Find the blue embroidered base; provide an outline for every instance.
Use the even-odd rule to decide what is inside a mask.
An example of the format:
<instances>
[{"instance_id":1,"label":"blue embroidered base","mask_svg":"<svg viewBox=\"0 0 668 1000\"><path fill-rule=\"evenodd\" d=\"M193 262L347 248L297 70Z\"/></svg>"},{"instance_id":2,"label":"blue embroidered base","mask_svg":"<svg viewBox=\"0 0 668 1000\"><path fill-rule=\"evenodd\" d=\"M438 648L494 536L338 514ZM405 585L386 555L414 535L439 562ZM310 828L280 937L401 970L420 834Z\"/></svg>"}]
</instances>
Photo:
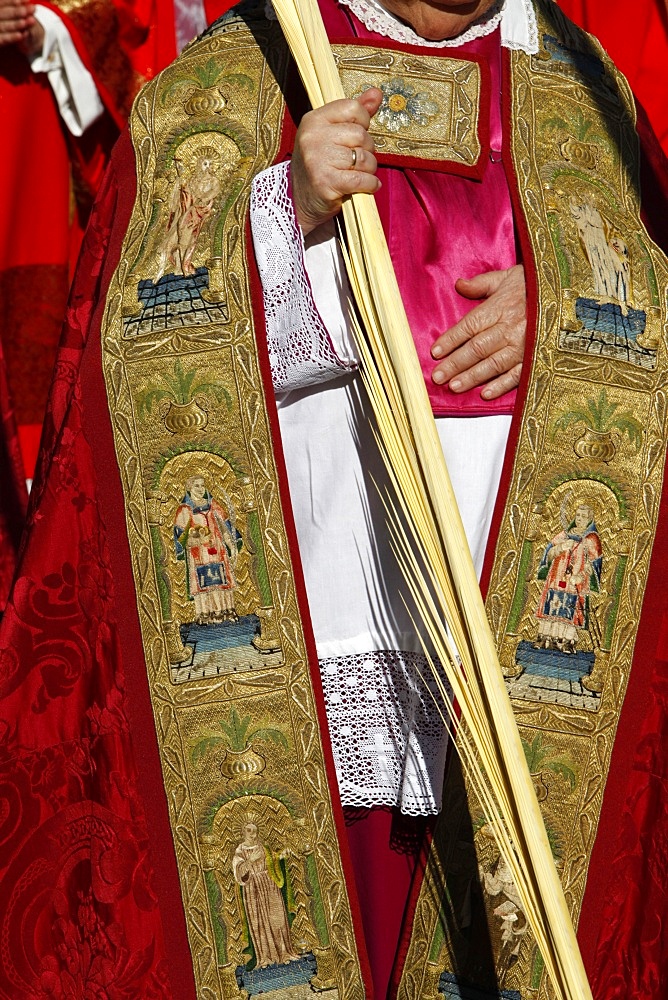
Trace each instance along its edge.
<instances>
[{"instance_id":1,"label":"blue embroidered base","mask_svg":"<svg viewBox=\"0 0 668 1000\"><path fill-rule=\"evenodd\" d=\"M450 1000L522 1000L521 994L514 990L487 990L459 983L455 975L444 971L440 978L437 991Z\"/></svg>"},{"instance_id":2,"label":"blue embroidered base","mask_svg":"<svg viewBox=\"0 0 668 1000\"><path fill-rule=\"evenodd\" d=\"M263 968L248 970L243 966L239 966L236 971L236 977L239 987L244 989L252 996L287 987L308 983L317 973L317 964L313 953L308 953L297 960L283 965L274 965Z\"/></svg>"}]
</instances>

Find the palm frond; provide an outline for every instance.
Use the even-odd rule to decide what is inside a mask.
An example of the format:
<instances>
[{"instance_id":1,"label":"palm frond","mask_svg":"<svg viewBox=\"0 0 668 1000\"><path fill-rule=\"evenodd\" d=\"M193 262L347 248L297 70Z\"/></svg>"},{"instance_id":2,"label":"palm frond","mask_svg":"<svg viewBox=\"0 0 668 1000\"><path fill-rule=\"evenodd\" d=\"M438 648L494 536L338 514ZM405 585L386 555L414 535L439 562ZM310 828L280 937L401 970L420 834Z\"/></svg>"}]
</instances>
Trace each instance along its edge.
<instances>
[{"instance_id":1,"label":"palm frond","mask_svg":"<svg viewBox=\"0 0 668 1000\"><path fill-rule=\"evenodd\" d=\"M192 386L191 393L191 398L197 395L211 395L219 403L224 400L229 411L232 407L232 397L228 390L221 384L216 382L198 381Z\"/></svg>"},{"instance_id":2,"label":"palm frond","mask_svg":"<svg viewBox=\"0 0 668 1000\"><path fill-rule=\"evenodd\" d=\"M400 552L408 588L428 637L422 645L438 689L444 694L444 715L452 711L446 680L435 661L442 663L466 724L459 729L457 747L483 810L489 815L556 993L561 1000L590 1000L591 995L573 928L503 678L427 395L424 382L374 199L355 194L343 206L348 244L347 272L364 329L356 333L366 388L377 423L379 441L395 496L383 496L389 513L394 545ZM313 106L344 97L344 92L315 0L274 0L274 7Z\"/></svg>"},{"instance_id":3,"label":"palm frond","mask_svg":"<svg viewBox=\"0 0 668 1000\"><path fill-rule=\"evenodd\" d=\"M173 393L170 389L158 388L152 388L143 392L139 397L139 416L143 413L150 414L155 404L160 402L164 399L173 397Z\"/></svg>"},{"instance_id":4,"label":"palm frond","mask_svg":"<svg viewBox=\"0 0 668 1000\"><path fill-rule=\"evenodd\" d=\"M569 785L571 791L574 791L577 781L575 772L571 766L561 759L557 758L549 761L546 766L550 771L561 776Z\"/></svg>"},{"instance_id":5,"label":"palm frond","mask_svg":"<svg viewBox=\"0 0 668 1000\"><path fill-rule=\"evenodd\" d=\"M586 424L593 419L588 410L579 408L575 408L561 414L552 424L552 437L555 438L557 431L562 431L573 425L581 422Z\"/></svg>"},{"instance_id":6,"label":"palm frond","mask_svg":"<svg viewBox=\"0 0 668 1000\"><path fill-rule=\"evenodd\" d=\"M194 72L202 89L210 88L215 84L222 73L222 69L217 62L212 56L204 65L199 65L195 67Z\"/></svg>"},{"instance_id":7,"label":"palm frond","mask_svg":"<svg viewBox=\"0 0 668 1000\"><path fill-rule=\"evenodd\" d=\"M609 403L607 396L606 389L603 387L597 400L591 398L587 400L587 407L593 421L592 429L601 432L606 431L613 415L618 408L619 403Z\"/></svg>"},{"instance_id":8,"label":"palm frond","mask_svg":"<svg viewBox=\"0 0 668 1000\"><path fill-rule=\"evenodd\" d=\"M642 444L644 433L644 428L640 421L631 414L627 412L617 415L614 421L614 427L627 437L630 444L635 447L635 451L639 451Z\"/></svg>"},{"instance_id":9,"label":"palm frond","mask_svg":"<svg viewBox=\"0 0 668 1000\"><path fill-rule=\"evenodd\" d=\"M280 729L272 727L262 727L252 731L248 738L249 742L253 742L256 740L265 740L281 746L285 749L289 749L288 741L285 735Z\"/></svg>"},{"instance_id":10,"label":"palm frond","mask_svg":"<svg viewBox=\"0 0 668 1000\"><path fill-rule=\"evenodd\" d=\"M230 72L225 75L223 79L227 82L230 82L235 84L243 89L246 89L252 92L255 85L253 79L243 72Z\"/></svg>"}]
</instances>

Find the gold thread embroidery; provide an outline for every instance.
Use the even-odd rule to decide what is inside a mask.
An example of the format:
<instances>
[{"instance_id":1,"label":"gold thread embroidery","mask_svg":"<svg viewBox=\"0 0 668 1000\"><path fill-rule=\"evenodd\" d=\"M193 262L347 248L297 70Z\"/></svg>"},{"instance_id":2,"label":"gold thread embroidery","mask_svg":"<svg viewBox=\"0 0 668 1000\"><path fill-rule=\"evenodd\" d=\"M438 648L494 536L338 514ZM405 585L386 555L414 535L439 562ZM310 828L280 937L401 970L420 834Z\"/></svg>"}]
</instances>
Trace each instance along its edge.
<instances>
[{"instance_id":1,"label":"gold thread embroidery","mask_svg":"<svg viewBox=\"0 0 668 1000\"><path fill-rule=\"evenodd\" d=\"M231 998L269 990L278 997L310 994L311 985L329 997L363 998L364 993L330 801L314 697L309 676L253 332L246 264L245 223L251 177L277 156L283 115L281 87L287 68L287 51L277 28L260 19L250 33L245 22L230 16L222 27L188 48L178 61L144 89L135 103L131 123L138 178L137 198L119 264L109 291L103 331L103 363L122 483L140 623L198 995ZM264 58L271 49L275 77Z\"/></svg>"},{"instance_id":2,"label":"gold thread embroidery","mask_svg":"<svg viewBox=\"0 0 668 1000\"><path fill-rule=\"evenodd\" d=\"M346 96L357 96L370 86L379 87L383 92L383 102L372 122L370 132L379 153L436 161L449 161L469 167L477 164L481 151L478 135L481 81L479 65L475 62L439 56L419 56L393 50L354 45L334 45L333 50Z\"/></svg>"},{"instance_id":3,"label":"gold thread embroidery","mask_svg":"<svg viewBox=\"0 0 668 1000\"><path fill-rule=\"evenodd\" d=\"M542 49L536 57L512 53L512 149L526 221L538 260L539 316L532 375L486 605L568 903L577 923L619 716L629 677L662 488L668 429L665 377L665 351L667 262L642 229L638 196L638 147L629 88L599 47L570 25L553 6L538 5ZM527 995L549 996L541 961L487 820L455 767L447 780L442 816L417 908L411 944L399 992L401 1000L459 995L457 984L468 983L505 1000ZM475 938L475 954L466 945Z\"/></svg>"}]
</instances>

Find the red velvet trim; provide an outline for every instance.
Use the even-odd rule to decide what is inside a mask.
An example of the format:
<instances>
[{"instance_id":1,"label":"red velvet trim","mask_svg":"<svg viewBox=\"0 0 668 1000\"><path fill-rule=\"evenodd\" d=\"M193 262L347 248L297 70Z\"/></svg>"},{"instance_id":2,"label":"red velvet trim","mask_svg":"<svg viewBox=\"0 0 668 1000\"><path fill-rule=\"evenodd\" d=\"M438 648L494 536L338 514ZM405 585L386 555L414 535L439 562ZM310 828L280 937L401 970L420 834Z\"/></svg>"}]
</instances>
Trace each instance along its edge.
<instances>
[{"instance_id":1,"label":"red velvet trim","mask_svg":"<svg viewBox=\"0 0 668 1000\"><path fill-rule=\"evenodd\" d=\"M520 196L512 155L512 99L511 56L509 50L502 48L502 104L503 144L502 157L508 185L520 252L517 259L524 263L527 303L527 321L525 355L520 382L517 391L516 401L488 541L480 583L482 594L486 596L494 561L498 538L512 476L514 462L528 390L537 331L538 309L538 291L535 259Z\"/></svg>"},{"instance_id":2,"label":"red velvet trim","mask_svg":"<svg viewBox=\"0 0 668 1000\"><path fill-rule=\"evenodd\" d=\"M388 988L395 974L401 930L406 926L406 904L419 855L414 848L423 839L422 834L432 818L403 816L397 808L376 807L368 809L343 808L353 866L359 894L364 903L362 907L366 936L370 943L375 994L381 1000L388 996Z\"/></svg>"},{"instance_id":3,"label":"red velvet trim","mask_svg":"<svg viewBox=\"0 0 668 1000\"><path fill-rule=\"evenodd\" d=\"M417 860L409 894L406 904L401 934L398 945L394 967L390 981L388 1000L396 1000L399 987L412 937L412 932L415 914L431 850L435 825L437 816L428 817L422 844ZM449 770L446 765L445 775Z\"/></svg>"},{"instance_id":4,"label":"red velvet trim","mask_svg":"<svg viewBox=\"0 0 668 1000\"><path fill-rule=\"evenodd\" d=\"M322 741L324 759L342 863L346 881L361 969L368 1000L373 1000L372 976L366 949L362 919L342 808L338 791L338 784L332 752L316 647L299 553L298 541L289 490L266 338L266 325L263 304L263 292L254 254L249 218L246 227L248 268L258 361L262 378L286 533L290 549L294 582ZM290 115L285 115L277 163L285 158L288 146L292 147L296 127Z\"/></svg>"},{"instance_id":5,"label":"red velvet trim","mask_svg":"<svg viewBox=\"0 0 668 1000\"><path fill-rule=\"evenodd\" d=\"M132 599L119 599L116 603L119 639L123 657L127 698L126 710L133 742L138 784L152 835L149 846L153 875L152 886L158 899L174 998L181 1000L197 1000L180 887L144 656L142 638L136 604ZM88 349L84 353L81 368L82 401L89 418L85 425L94 433L94 440L89 440L96 470L99 509L108 538L115 587L119 595L136 593L125 519L125 502L119 473L102 365L100 329L106 303L106 294L120 255L136 194L135 161L129 131L125 130L111 156L119 177L119 201L102 277L99 301L93 318Z\"/></svg>"},{"instance_id":6,"label":"red velvet trim","mask_svg":"<svg viewBox=\"0 0 668 1000\"><path fill-rule=\"evenodd\" d=\"M477 132L480 145L480 153L475 163L468 165L445 159L429 159L379 152L375 153L378 163L385 166L395 166L405 169L418 169L431 170L481 180L489 162L490 138L491 73L487 62L481 55L471 54L466 56L466 61L475 62L479 65L481 77L480 103ZM355 46L377 48L423 56L457 58L433 49L415 45L399 45L394 41L372 38L340 36L330 38L330 44L335 45Z\"/></svg>"},{"instance_id":7,"label":"red velvet trim","mask_svg":"<svg viewBox=\"0 0 668 1000\"><path fill-rule=\"evenodd\" d=\"M42 429L42 424L18 424L17 429L22 459L26 478L32 480L34 477Z\"/></svg>"},{"instance_id":8,"label":"red velvet trim","mask_svg":"<svg viewBox=\"0 0 668 1000\"><path fill-rule=\"evenodd\" d=\"M664 252L668 255L668 159L658 140L643 106L636 100L637 121L636 126L641 148L640 185L642 202L641 217L651 237Z\"/></svg>"},{"instance_id":9,"label":"red velvet trim","mask_svg":"<svg viewBox=\"0 0 668 1000\"><path fill-rule=\"evenodd\" d=\"M2 485L2 501L0 505L0 617L4 610L16 568L16 563L28 502L24 456L7 381L0 339L0 481Z\"/></svg>"}]
</instances>

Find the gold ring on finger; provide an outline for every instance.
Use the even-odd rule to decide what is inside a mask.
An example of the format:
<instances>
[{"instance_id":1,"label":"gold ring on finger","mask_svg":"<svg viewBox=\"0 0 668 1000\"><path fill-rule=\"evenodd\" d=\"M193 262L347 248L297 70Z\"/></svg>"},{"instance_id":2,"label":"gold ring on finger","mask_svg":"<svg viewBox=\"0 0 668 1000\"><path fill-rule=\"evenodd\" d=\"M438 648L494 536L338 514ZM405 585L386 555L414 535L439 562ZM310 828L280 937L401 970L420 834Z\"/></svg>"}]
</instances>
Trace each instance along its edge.
<instances>
[{"instance_id":1,"label":"gold ring on finger","mask_svg":"<svg viewBox=\"0 0 668 1000\"><path fill-rule=\"evenodd\" d=\"M351 149L352 157L352 161L351 168L349 169L353 169L356 167L357 159L358 159L356 147Z\"/></svg>"}]
</instances>

